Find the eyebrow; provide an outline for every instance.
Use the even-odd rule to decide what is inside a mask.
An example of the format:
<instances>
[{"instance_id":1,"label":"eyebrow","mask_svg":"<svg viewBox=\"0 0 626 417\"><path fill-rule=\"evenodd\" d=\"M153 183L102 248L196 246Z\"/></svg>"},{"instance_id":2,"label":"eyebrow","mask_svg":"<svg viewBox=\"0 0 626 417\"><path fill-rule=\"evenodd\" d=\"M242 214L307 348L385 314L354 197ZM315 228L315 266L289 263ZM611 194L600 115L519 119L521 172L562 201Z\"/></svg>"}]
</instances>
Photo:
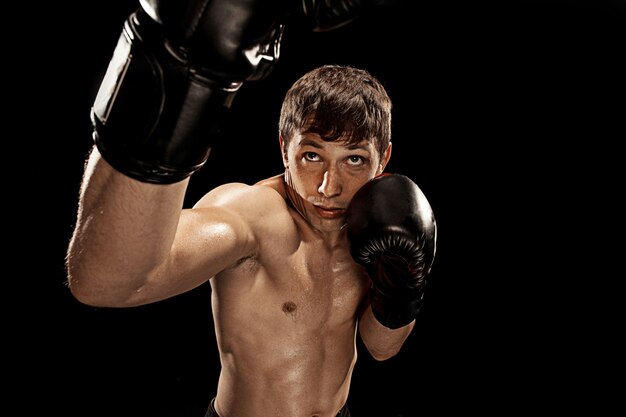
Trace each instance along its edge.
<instances>
[{"instance_id":1,"label":"eyebrow","mask_svg":"<svg viewBox=\"0 0 626 417\"><path fill-rule=\"evenodd\" d=\"M310 146L316 148L321 149L322 147L319 143L310 139L308 139L304 138L300 143L301 146Z\"/></svg>"},{"instance_id":2,"label":"eyebrow","mask_svg":"<svg viewBox=\"0 0 626 417\"><path fill-rule=\"evenodd\" d=\"M301 146L309 146L313 147L317 149L322 149L323 147L316 141L314 141L310 139L304 138L300 143ZM362 150L366 151L368 150L365 145L355 144L351 144L346 147L350 150Z\"/></svg>"}]
</instances>

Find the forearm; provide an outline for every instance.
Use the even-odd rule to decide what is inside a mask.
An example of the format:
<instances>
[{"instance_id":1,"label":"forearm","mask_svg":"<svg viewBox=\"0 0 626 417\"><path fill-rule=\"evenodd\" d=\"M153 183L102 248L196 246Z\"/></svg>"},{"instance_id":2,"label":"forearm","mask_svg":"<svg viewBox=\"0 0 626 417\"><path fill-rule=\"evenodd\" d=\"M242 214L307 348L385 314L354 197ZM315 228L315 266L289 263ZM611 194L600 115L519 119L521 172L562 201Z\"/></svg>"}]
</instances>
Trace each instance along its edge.
<instances>
[{"instance_id":1,"label":"forearm","mask_svg":"<svg viewBox=\"0 0 626 417\"><path fill-rule=\"evenodd\" d=\"M391 329L384 326L376 319L372 312L371 306L367 307L359 322L359 331L362 341L373 358L380 361L388 359L396 355L410 334L415 324L415 320L407 325L396 329Z\"/></svg>"},{"instance_id":2,"label":"forearm","mask_svg":"<svg viewBox=\"0 0 626 417\"><path fill-rule=\"evenodd\" d=\"M67 253L68 282L73 293L83 303L99 305L124 305L168 259L180 216L188 179L172 184L154 184L138 181L118 172L99 156L98 150L94 148L86 167L80 194L76 226Z\"/></svg>"},{"instance_id":3,"label":"forearm","mask_svg":"<svg viewBox=\"0 0 626 417\"><path fill-rule=\"evenodd\" d=\"M436 252L436 223L430 204L417 185L408 177L396 174L389 174L374 178L360 188L353 197L348 208L347 228L351 253L356 262L363 265L372 282L369 295L370 303L359 324L360 334L366 346L375 359L384 360L396 354L410 333L422 306L426 282Z\"/></svg>"}]
</instances>

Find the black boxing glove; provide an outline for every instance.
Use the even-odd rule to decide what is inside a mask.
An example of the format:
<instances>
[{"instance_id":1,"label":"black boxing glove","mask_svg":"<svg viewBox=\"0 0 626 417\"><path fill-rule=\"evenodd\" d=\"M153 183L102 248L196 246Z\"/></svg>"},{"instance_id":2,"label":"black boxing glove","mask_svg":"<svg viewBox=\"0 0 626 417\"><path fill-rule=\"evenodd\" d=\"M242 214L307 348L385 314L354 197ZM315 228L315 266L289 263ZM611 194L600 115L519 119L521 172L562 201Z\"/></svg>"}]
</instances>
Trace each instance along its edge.
<instances>
[{"instance_id":1,"label":"black boxing glove","mask_svg":"<svg viewBox=\"0 0 626 417\"><path fill-rule=\"evenodd\" d=\"M302 0L302 6L304 14L309 24L315 32L323 32L333 30L341 27L352 22L365 12L373 11L377 8L384 7L395 7L401 5L404 0Z\"/></svg>"},{"instance_id":2,"label":"black boxing glove","mask_svg":"<svg viewBox=\"0 0 626 417\"><path fill-rule=\"evenodd\" d=\"M358 17L363 7L364 0L302 0L304 14L314 31L327 31L335 29L350 23Z\"/></svg>"},{"instance_id":3,"label":"black boxing glove","mask_svg":"<svg viewBox=\"0 0 626 417\"><path fill-rule=\"evenodd\" d=\"M430 272L436 252L436 222L430 205L424 194L414 182L406 176L394 174L387 174L372 179L356 192L348 207L347 228L351 253L356 262L364 266L372 281L370 297L372 310L377 320L386 327L394 329L407 325L417 317L422 305L427 276Z\"/></svg>"},{"instance_id":4,"label":"black boxing glove","mask_svg":"<svg viewBox=\"0 0 626 417\"><path fill-rule=\"evenodd\" d=\"M141 2L141 8L126 20L118 43L93 105L91 113L94 141L103 157L117 170L140 181L155 183L173 183L188 177L206 163L211 147L211 137L215 136L236 92L245 81L261 79L269 73L278 58L286 11L286 0L146 0Z\"/></svg>"}]
</instances>

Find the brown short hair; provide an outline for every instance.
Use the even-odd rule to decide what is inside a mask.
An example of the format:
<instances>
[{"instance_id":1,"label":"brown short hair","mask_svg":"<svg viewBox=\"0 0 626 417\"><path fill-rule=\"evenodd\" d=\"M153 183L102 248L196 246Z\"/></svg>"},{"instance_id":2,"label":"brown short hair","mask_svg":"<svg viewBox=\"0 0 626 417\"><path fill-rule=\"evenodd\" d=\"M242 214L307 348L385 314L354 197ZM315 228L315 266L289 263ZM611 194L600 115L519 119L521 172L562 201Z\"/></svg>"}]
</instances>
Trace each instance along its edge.
<instances>
[{"instance_id":1,"label":"brown short hair","mask_svg":"<svg viewBox=\"0 0 626 417\"><path fill-rule=\"evenodd\" d=\"M344 140L348 143L357 143L365 139L374 141L377 148L381 155L387 148L391 139L391 113L392 103L385 89L379 81L367 71L349 66L333 65L325 65L310 71L295 82L287 92L281 108L279 124L279 133L287 144L296 132L310 132L318 134L326 141Z\"/></svg>"}]
</instances>

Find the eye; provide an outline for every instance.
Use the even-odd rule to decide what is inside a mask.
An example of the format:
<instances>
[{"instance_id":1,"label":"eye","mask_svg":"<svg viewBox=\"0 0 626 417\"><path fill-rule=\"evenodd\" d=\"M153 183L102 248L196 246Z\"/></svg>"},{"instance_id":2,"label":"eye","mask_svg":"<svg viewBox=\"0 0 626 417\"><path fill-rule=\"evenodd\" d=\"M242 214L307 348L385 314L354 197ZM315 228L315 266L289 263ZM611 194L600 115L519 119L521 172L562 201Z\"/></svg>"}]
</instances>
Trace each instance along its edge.
<instances>
[{"instance_id":1,"label":"eye","mask_svg":"<svg viewBox=\"0 0 626 417\"><path fill-rule=\"evenodd\" d=\"M354 155L347 157L347 163L350 165L356 166L357 165L362 165L364 162L364 158L360 156Z\"/></svg>"},{"instance_id":2,"label":"eye","mask_svg":"<svg viewBox=\"0 0 626 417\"><path fill-rule=\"evenodd\" d=\"M306 160L311 161L319 161L320 158L318 154L314 152L305 152L304 157Z\"/></svg>"}]
</instances>

